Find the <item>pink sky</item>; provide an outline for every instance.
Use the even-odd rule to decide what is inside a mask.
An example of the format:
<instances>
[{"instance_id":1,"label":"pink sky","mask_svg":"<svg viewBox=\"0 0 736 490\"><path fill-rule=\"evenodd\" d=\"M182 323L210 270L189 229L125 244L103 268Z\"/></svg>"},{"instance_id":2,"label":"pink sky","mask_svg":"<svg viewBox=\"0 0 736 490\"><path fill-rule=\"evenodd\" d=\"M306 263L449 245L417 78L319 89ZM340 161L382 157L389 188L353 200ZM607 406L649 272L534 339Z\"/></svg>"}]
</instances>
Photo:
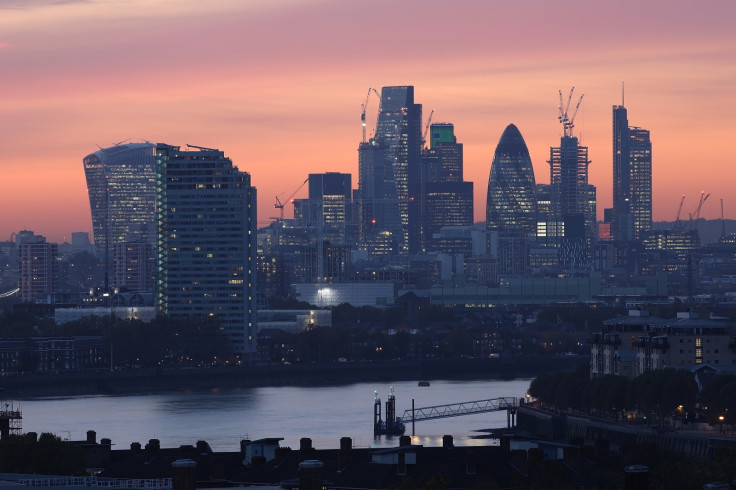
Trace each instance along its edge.
<instances>
[{"instance_id":1,"label":"pink sky","mask_svg":"<svg viewBox=\"0 0 736 490\"><path fill-rule=\"evenodd\" d=\"M712 193L700 215L716 220L723 197L726 218L736 218L736 171L731 140L736 133L736 3L730 0L702 2L641 1L600 2L578 1L395 1L356 2L341 0L142 0L115 1L3 0L0 8L0 137L3 143L0 188L0 240L7 240L12 232L27 228L58 242L76 231L92 231L81 158L98 149L127 139L221 148L241 170L250 172L259 193L259 220L277 215L274 196L287 197L312 172L336 171L353 173L353 186L357 188L357 147L361 137L360 106L369 87L412 84L426 116L434 109L433 122L453 122L458 138L465 146L465 177L475 183L475 220L484 220L487 183L493 151L507 123L517 124L529 147L538 183L549 182L549 147L558 144L561 128L557 120L558 90L586 93L574 129L591 151L590 181L598 187L598 212L611 205L611 106L621 102L621 81L625 81L630 124L651 130L654 161L654 220L674 220L682 194L687 195L682 216L695 207L701 191Z\"/></svg>"}]
</instances>

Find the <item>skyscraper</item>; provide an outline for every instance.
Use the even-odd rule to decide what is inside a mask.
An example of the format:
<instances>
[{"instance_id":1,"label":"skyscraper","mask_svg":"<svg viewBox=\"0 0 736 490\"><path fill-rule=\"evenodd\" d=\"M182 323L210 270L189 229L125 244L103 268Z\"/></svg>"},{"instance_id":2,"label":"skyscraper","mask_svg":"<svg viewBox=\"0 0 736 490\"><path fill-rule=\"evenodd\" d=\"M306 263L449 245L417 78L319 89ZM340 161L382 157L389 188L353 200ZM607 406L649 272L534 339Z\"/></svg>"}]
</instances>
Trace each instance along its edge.
<instances>
[{"instance_id":1,"label":"skyscraper","mask_svg":"<svg viewBox=\"0 0 736 490\"><path fill-rule=\"evenodd\" d=\"M561 257L563 265L572 267L589 262L592 256L593 243L597 235L596 220L596 188L588 182L588 167L590 163L588 156L588 148L580 145L577 137L571 135L566 128L565 135L561 138L560 147L550 147L550 184L552 192L552 211L556 220L563 224L564 236L561 244Z\"/></svg>"},{"instance_id":2,"label":"skyscraper","mask_svg":"<svg viewBox=\"0 0 736 490\"><path fill-rule=\"evenodd\" d=\"M384 213L388 222L385 227L379 229L398 233L399 252L405 254L413 254L419 251L421 239L420 233L421 189L421 104L414 104L414 86L409 86L382 87L380 106L375 135L375 143L381 150L368 150L374 158L365 160L367 164L371 160L375 165L377 153L383 153L383 193L386 209ZM394 214L398 216L400 229L391 229Z\"/></svg>"},{"instance_id":3,"label":"skyscraper","mask_svg":"<svg viewBox=\"0 0 736 490\"><path fill-rule=\"evenodd\" d=\"M613 220L611 224L611 233L614 239L619 241L638 240L642 238L642 233L651 230L652 206L652 167L650 134L648 130L628 126L627 109L622 105L613 106Z\"/></svg>"},{"instance_id":4,"label":"skyscraper","mask_svg":"<svg viewBox=\"0 0 736 490\"><path fill-rule=\"evenodd\" d=\"M486 212L486 225L489 230L512 231L528 236L533 236L536 229L537 206L536 185L531 159L525 142L518 128L513 124L509 124L505 129L496 148L490 172L487 195Z\"/></svg>"},{"instance_id":5,"label":"skyscraper","mask_svg":"<svg viewBox=\"0 0 736 490\"><path fill-rule=\"evenodd\" d=\"M473 222L473 182L463 182L463 145L457 141L454 131L454 125L449 123L435 123L430 126L430 147L422 150L422 219L423 248L427 250L434 250L433 237L444 226L471 226Z\"/></svg>"},{"instance_id":6,"label":"skyscraper","mask_svg":"<svg viewBox=\"0 0 736 490\"><path fill-rule=\"evenodd\" d=\"M630 210L633 221L633 236L634 240L640 240L644 233L651 231L652 215L652 146L649 131L638 127L629 128L630 142Z\"/></svg>"},{"instance_id":7,"label":"skyscraper","mask_svg":"<svg viewBox=\"0 0 736 490\"><path fill-rule=\"evenodd\" d=\"M320 174L309 174L309 196L307 206L307 223L312 223L319 229L322 239L330 242L334 245L346 243L351 222L351 197L352 193L351 174L329 172Z\"/></svg>"},{"instance_id":8,"label":"skyscraper","mask_svg":"<svg viewBox=\"0 0 736 490\"><path fill-rule=\"evenodd\" d=\"M237 169L222 151L196 147L197 151L182 151L177 147L161 145L157 148L157 216L158 228L157 305L161 313L174 317L212 317L222 325L235 352L248 355L256 352L256 259L257 239L256 190L251 184L250 175Z\"/></svg>"},{"instance_id":9,"label":"skyscraper","mask_svg":"<svg viewBox=\"0 0 736 490\"><path fill-rule=\"evenodd\" d=\"M91 209L94 243L106 265L106 283L112 274L113 266L113 251L116 243L125 242L132 233L140 233L141 229L148 230L147 236L151 237L147 242L148 246L153 247L155 220L155 198L156 186L155 175L156 149L158 145L151 143L127 143L102 149L85 157L83 161Z\"/></svg>"},{"instance_id":10,"label":"skyscraper","mask_svg":"<svg viewBox=\"0 0 736 490\"><path fill-rule=\"evenodd\" d=\"M613 107L613 213L611 225L611 234L614 239L621 241L630 240L633 236L633 225L629 208L630 190L630 171L629 132L627 114L627 109L622 105Z\"/></svg>"},{"instance_id":11,"label":"skyscraper","mask_svg":"<svg viewBox=\"0 0 736 490\"><path fill-rule=\"evenodd\" d=\"M499 239L498 251L499 273L506 274L522 275L528 272L528 240L534 237L536 230L537 207L536 184L532 165L527 146L518 128L513 124L509 124L505 129L496 148L492 162L488 185L486 209L486 225L489 230L497 231Z\"/></svg>"}]
</instances>

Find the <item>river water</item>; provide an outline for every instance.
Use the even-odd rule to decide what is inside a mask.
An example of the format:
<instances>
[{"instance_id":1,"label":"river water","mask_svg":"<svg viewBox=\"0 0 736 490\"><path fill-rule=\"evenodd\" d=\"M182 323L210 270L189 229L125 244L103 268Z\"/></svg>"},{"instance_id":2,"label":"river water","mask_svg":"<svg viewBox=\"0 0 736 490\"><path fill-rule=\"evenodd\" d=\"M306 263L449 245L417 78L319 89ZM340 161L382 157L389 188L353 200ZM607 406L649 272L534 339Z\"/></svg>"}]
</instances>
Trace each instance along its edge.
<instances>
[{"instance_id":1,"label":"river water","mask_svg":"<svg viewBox=\"0 0 736 490\"><path fill-rule=\"evenodd\" d=\"M530 379L510 380L434 381L427 387L419 387L416 381L401 381L389 385L366 383L328 387L275 387L119 396L86 396L13 400L13 404L22 411L22 432L51 432L64 439L85 440L87 430L97 431L97 439L110 438L114 449L126 449L132 441L144 444L151 438L159 439L162 447L176 447L205 439L215 451L238 451L240 440L273 437L285 438L280 445L298 449L300 437L310 437L316 450L338 448L340 437L352 437L354 447L382 447L397 446L397 438L373 437L372 426L374 389L385 405L391 385L394 389L397 415L401 416L414 399L416 408L505 397L523 397L529 387ZM488 444L487 440L471 439L481 429L506 427L506 412L502 411L418 422L411 443L441 447L443 434L453 435L456 445ZM411 436L412 428L408 422L406 434Z\"/></svg>"}]
</instances>

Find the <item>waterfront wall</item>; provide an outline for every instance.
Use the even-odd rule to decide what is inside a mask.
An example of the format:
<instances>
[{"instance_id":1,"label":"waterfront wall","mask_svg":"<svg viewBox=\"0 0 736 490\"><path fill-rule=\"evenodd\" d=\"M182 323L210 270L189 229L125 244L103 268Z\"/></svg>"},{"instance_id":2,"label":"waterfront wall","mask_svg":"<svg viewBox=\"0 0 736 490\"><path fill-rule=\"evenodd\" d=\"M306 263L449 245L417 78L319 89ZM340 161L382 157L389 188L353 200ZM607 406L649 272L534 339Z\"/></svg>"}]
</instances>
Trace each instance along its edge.
<instances>
[{"instance_id":1,"label":"waterfront wall","mask_svg":"<svg viewBox=\"0 0 736 490\"><path fill-rule=\"evenodd\" d=\"M587 444L593 445L601 441L605 441L624 450L629 447L648 445L677 454L700 459L711 458L715 455L716 449L723 446L736 447L736 437L724 437L716 433L701 433L693 431L663 430L657 427L617 424L589 417L560 414L534 408L522 406L517 411L517 427L541 438L564 442L568 442L575 438L580 438Z\"/></svg>"},{"instance_id":2,"label":"waterfront wall","mask_svg":"<svg viewBox=\"0 0 736 490\"><path fill-rule=\"evenodd\" d=\"M541 372L573 370L581 364L586 364L590 361L585 357L527 356L511 358L485 359L430 359L419 361L353 362L338 363L297 365L163 369L137 369L113 372L109 371L51 374L0 376L0 388L5 399L46 396L69 396L95 394L122 394L193 390L228 389L268 386L322 386L370 382L386 382L411 380L468 379L500 379L531 378Z\"/></svg>"}]
</instances>

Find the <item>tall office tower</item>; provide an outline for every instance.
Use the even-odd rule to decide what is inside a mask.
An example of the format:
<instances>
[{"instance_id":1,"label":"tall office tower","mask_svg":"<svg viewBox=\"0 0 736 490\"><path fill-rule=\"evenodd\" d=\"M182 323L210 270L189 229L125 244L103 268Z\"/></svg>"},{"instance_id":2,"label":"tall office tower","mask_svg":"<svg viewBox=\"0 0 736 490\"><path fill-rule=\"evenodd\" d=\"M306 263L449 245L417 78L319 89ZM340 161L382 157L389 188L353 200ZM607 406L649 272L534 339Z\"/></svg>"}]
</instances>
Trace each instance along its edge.
<instances>
[{"instance_id":1,"label":"tall office tower","mask_svg":"<svg viewBox=\"0 0 736 490\"><path fill-rule=\"evenodd\" d=\"M564 235L561 245L561 258L564 266L573 267L588 263L592 256L592 248L597 235L596 218L596 188L588 183L588 147L580 146L577 137L567 134L561 138L560 147L550 147L550 180L553 191L553 211L558 221L563 223Z\"/></svg>"},{"instance_id":2,"label":"tall office tower","mask_svg":"<svg viewBox=\"0 0 736 490\"><path fill-rule=\"evenodd\" d=\"M513 124L509 124L504 131L496 148L491 168L488 186L486 210L486 227L491 230L518 232L531 238L536 234L537 206L536 184L531 159L525 142L518 128Z\"/></svg>"},{"instance_id":3,"label":"tall office tower","mask_svg":"<svg viewBox=\"0 0 736 490\"><path fill-rule=\"evenodd\" d=\"M31 302L45 298L58 292L58 245L54 243L48 243L43 236L34 235L18 241L19 259L19 294L22 302Z\"/></svg>"},{"instance_id":4,"label":"tall office tower","mask_svg":"<svg viewBox=\"0 0 736 490\"><path fill-rule=\"evenodd\" d=\"M435 250L434 237L444 226L471 226L473 222L473 182L463 182L463 145L457 142L453 124L445 123L435 123L430 126L430 147L422 150L422 209L421 213L422 231L422 247L426 250Z\"/></svg>"},{"instance_id":5,"label":"tall office tower","mask_svg":"<svg viewBox=\"0 0 736 490\"><path fill-rule=\"evenodd\" d=\"M400 225L399 251L404 254L413 254L419 252L421 239L421 225L420 221L421 205L421 118L422 106L414 103L414 86L394 86L382 88L380 106L374 139L379 146L383 147L384 157L384 179L383 184L387 207L396 207ZM389 218L395 212L384 212ZM382 228L392 232L390 228ZM387 226L393 226L390 221Z\"/></svg>"},{"instance_id":6,"label":"tall office tower","mask_svg":"<svg viewBox=\"0 0 736 490\"><path fill-rule=\"evenodd\" d=\"M525 142L518 128L513 124L509 124L503 132L495 151L489 178L486 208L486 229L497 231L499 235L498 250L498 269L501 274L523 275L528 271L528 241L535 237L537 221L537 205L536 184L531 159Z\"/></svg>"},{"instance_id":7,"label":"tall office tower","mask_svg":"<svg viewBox=\"0 0 736 490\"><path fill-rule=\"evenodd\" d=\"M122 242L129 233L142 227L149 227L151 231L149 235L153 240L155 221L155 202L156 180L155 169L157 145L152 143L128 143L102 149L85 157L83 161L91 209L94 243L106 266L106 289L110 286L109 281L113 268L113 249L115 243ZM152 240L149 244L153 246Z\"/></svg>"},{"instance_id":8,"label":"tall office tower","mask_svg":"<svg viewBox=\"0 0 736 490\"><path fill-rule=\"evenodd\" d=\"M613 106L613 213L611 227L613 238L620 241L639 240L643 232L651 231L652 201L652 174L651 143L649 131L636 127L629 127L626 108L622 105Z\"/></svg>"},{"instance_id":9,"label":"tall office tower","mask_svg":"<svg viewBox=\"0 0 736 490\"><path fill-rule=\"evenodd\" d=\"M638 127L629 128L630 141L629 145L630 163L630 199L629 204L633 222L633 236L634 240L640 240L645 233L650 231L652 227L652 146L649 131Z\"/></svg>"},{"instance_id":10,"label":"tall office tower","mask_svg":"<svg viewBox=\"0 0 736 490\"><path fill-rule=\"evenodd\" d=\"M633 224L629 206L631 185L630 180L630 155L629 144L630 140L627 113L627 109L621 104L620 106L613 106L613 212L611 224L611 235L615 240L626 241L633 239Z\"/></svg>"},{"instance_id":11,"label":"tall office tower","mask_svg":"<svg viewBox=\"0 0 736 490\"><path fill-rule=\"evenodd\" d=\"M449 123L435 123L430 126L429 132L430 138L430 148L422 150L422 176L424 182L463 182L463 143L457 143L457 139L454 133L454 125Z\"/></svg>"},{"instance_id":12,"label":"tall office tower","mask_svg":"<svg viewBox=\"0 0 736 490\"><path fill-rule=\"evenodd\" d=\"M317 237L334 245L346 244L350 222L352 189L351 188L352 175L334 172L320 174L309 174L309 196L307 204L307 222L316 226L319 231Z\"/></svg>"},{"instance_id":13,"label":"tall office tower","mask_svg":"<svg viewBox=\"0 0 736 490\"><path fill-rule=\"evenodd\" d=\"M391 198L392 194L387 193L388 188L384 184L386 171L385 166L385 148L374 139L361 143L358 150L359 162L359 181L358 185L359 205L359 240L363 248L371 248L370 246L381 232L392 230L398 234L400 230L400 222L398 216L398 207L395 200Z\"/></svg>"},{"instance_id":14,"label":"tall office tower","mask_svg":"<svg viewBox=\"0 0 736 490\"><path fill-rule=\"evenodd\" d=\"M580 145L577 137L573 136L574 119L583 97L581 96L572 114L568 113L574 89L570 91L566 106L562 100L562 92L560 91L559 121L563 124L564 131L559 147L550 147L550 183L552 191L552 211L555 220L563 225L564 235L559 243L561 264L572 271L578 266L591 262L594 242L597 236L596 215L596 188L588 183L588 167L590 163L588 156L588 148Z\"/></svg>"},{"instance_id":15,"label":"tall office tower","mask_svg":"<svg viewBox=\"0 0 736 490\"><path fill-rule=\"evenodd\" d=\"M222 151L196 147L198 150L182 151L177 147L160 145L157 151L157 220L158 225L157 304L160 312L171 317L212 317L221 324L230 340L234 351L249 356L256 352L256 266L257 237L256 189L251 185L250 174L238 170Z\"/></svg>"}]
</instances>

